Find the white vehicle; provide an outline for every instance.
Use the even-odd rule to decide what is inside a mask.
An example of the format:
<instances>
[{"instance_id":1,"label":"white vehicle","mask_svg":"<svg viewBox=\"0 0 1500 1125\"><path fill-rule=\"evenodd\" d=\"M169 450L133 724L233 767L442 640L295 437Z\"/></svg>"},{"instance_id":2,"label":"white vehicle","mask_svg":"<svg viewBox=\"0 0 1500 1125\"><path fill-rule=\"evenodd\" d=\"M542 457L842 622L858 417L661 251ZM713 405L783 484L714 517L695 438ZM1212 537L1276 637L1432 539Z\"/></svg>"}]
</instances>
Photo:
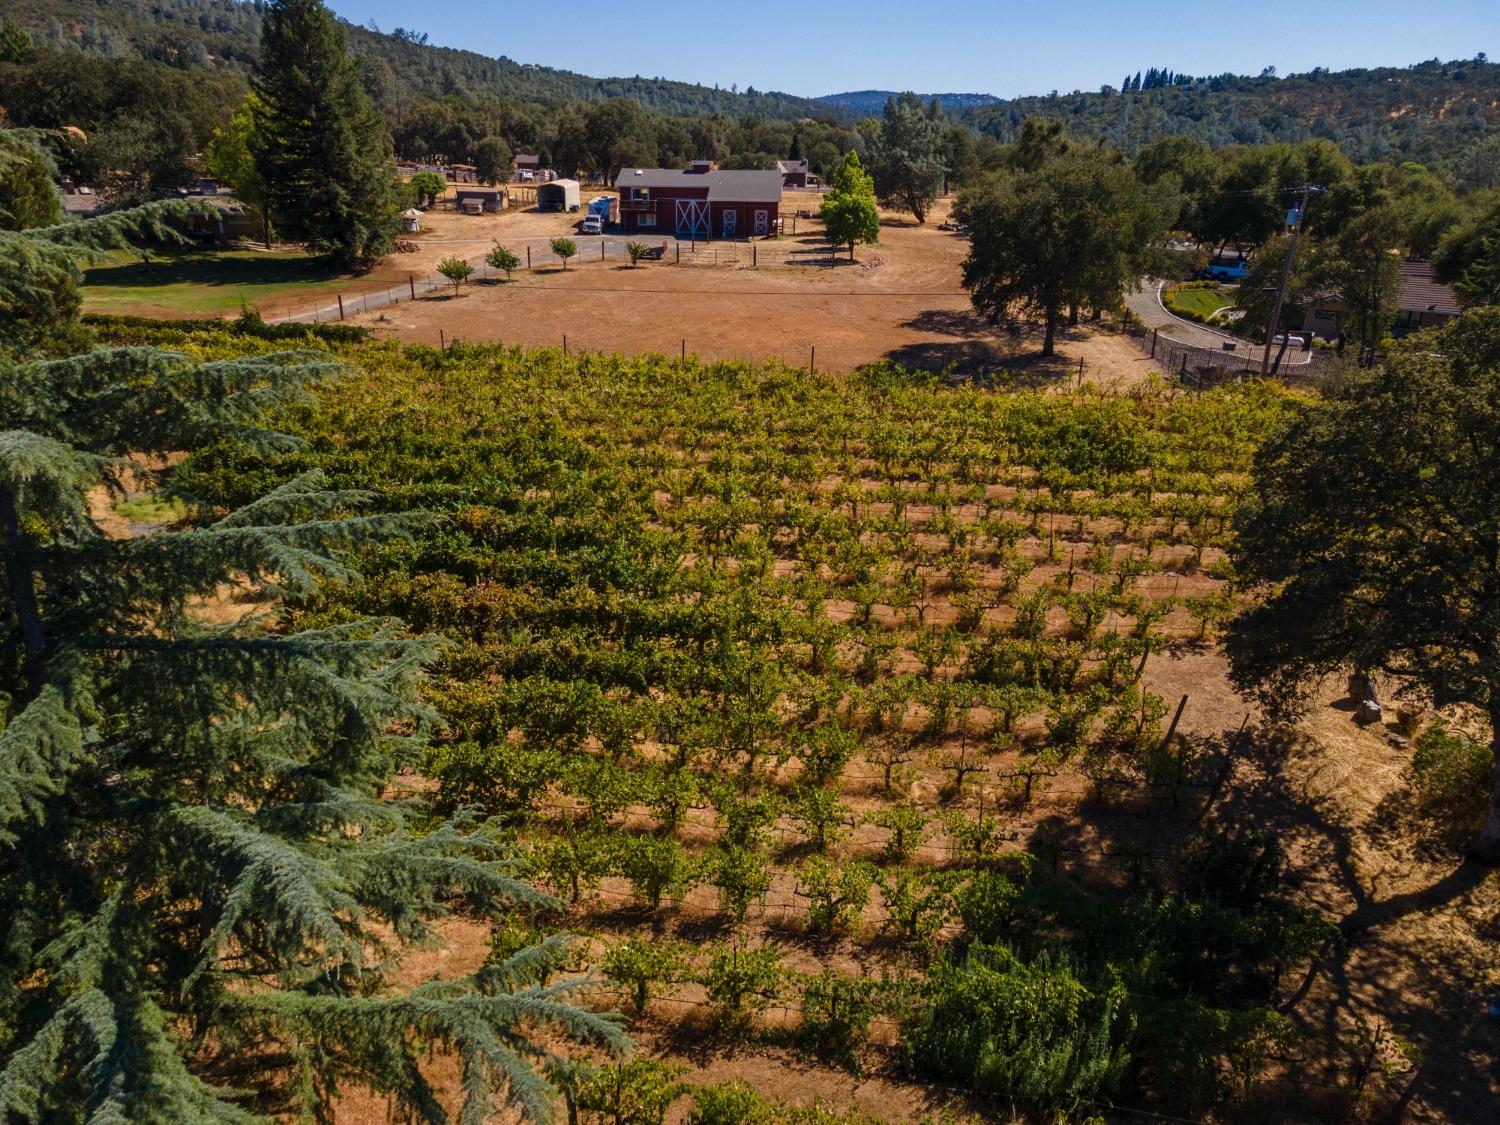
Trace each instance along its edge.
<instances>
[{"instance_id":1,"label":"white vehicle","mask_svg":"<svg viewBox=\"0 0 1500 1125\"><path fill-rule=\"evenodd\" d=\"M603 221L601 216L595 212L587 216L582 222L580 230L582 234L589 235L603 234Z\"/></svg>"}]
</instances>

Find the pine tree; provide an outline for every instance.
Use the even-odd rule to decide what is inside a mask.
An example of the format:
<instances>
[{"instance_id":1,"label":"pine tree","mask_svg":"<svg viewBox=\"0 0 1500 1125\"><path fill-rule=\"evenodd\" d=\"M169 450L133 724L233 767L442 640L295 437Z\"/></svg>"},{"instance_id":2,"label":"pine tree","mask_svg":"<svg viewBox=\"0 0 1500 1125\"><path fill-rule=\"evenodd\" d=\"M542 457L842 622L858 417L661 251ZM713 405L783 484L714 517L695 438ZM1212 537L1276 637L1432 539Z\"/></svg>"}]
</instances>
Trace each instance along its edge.
<instances>
[{"instance_id":1,"label":"pine tree","mask_svg":"<svg viewBox=\"0 0 1500 1125\"><path fill-rule=\"evenodd\" d=\"M305 476L236 511L136 538L106 537L95 515L135 475L223 440L272 455L293 443L266 426L266 413L340 373L327 353L298 351L205 361L150 348L116 348L42 359L83 338L74 302L54 303L33 319L13 311L61 280L76 294L76 255L158 227L168 206L0 237L0 390L0 951L0 1118L8 1122L249 1122L289 1116L325 1121L341 1082L386 1092L415 1120L448 1121L418 1063L434 1047L458 1058L466 1122L481 1120L498 1091L531 1120L547 1116L552 1091L538 1073L554 1056L527 1036L538 1025L615 1050L625 1043L615 1024L572 1003L576 982L547 983L566 953L556 937L465 978L396 991L387 976L390 955L431 934L431 922L454 900L485 911L550 903L521 880L518 863L477 820L436 821L426 800L384 792L426 726L413 692L431 646L386 620L294 630L273 612L217 627L194 611L201 599L232 583L253 598L286 603L349 572L337 553L402 527L390 517L351 515L373 500Z\"/></svg>"},{"instance_id":2,"label":"pine tree","mask_svg":"<svg viewBox=\"0 0 1500 1125\"><path fill-rule=\"evenodd\" d=\"M263 27L261 59L251 84L258 98L253 150L269 206L285 229L301 232L311 247L348 269L366 270L392 249L398 222L389 137L381 117L363 88L359 67L349 51L345 32L319 0L275 0L267 6Z\"/></svg>"}]
</instances>

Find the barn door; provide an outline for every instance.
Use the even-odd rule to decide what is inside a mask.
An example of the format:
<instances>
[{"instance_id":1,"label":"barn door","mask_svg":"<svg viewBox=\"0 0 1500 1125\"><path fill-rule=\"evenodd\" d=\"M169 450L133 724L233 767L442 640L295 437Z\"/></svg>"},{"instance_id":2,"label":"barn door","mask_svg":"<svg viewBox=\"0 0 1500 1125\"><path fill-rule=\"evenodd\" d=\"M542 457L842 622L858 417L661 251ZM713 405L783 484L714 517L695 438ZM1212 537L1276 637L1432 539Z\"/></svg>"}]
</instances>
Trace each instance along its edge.
<instances>
[{"instance_id":1,"label":"barn door","mask_svg":"<svg viewBox=\"0 0 1500 1125\"><path fill-rule=\"evenodd\" d=\"M757 209L754 213L753 221L754 235L761 236L768 234L769 230L769 225L768 210L762 209Z\"/></svg>"},{"instance_id":2,"label":"barn door","mask_svg":"<svg viewBox=\"0 0 1500 1125\"><path fill-rule=\"evenodd\" d=\"M730 208L722 212L722 236L726 238L734 237L737 232L737 209Z\"/></svg>"},{"instance_id":3,"label":"barn door","mask_svg":"<svg viewBox=\"0 0 1500 1125\"><path fill-rule=\"evenodd\" d=\"M708 237L710 233L708 209L707 201L700 200L677 200L675 210L675 228L678 235L683 235Z\"/></svg>"}]
</instances>

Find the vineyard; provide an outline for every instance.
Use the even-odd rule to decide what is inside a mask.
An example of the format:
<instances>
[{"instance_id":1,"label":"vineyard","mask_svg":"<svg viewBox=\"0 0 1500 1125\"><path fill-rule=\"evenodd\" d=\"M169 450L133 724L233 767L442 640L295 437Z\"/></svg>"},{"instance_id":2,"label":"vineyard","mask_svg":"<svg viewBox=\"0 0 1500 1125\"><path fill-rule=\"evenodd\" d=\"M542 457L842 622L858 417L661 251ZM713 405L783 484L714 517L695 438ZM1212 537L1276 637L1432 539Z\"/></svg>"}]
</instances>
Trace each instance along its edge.
<instances>
[{"instance_id":1,"label":"vineyard","mask_svg":"<svg viewBox=\"0 0 1500 1125\"><path fill-rule=\"evenodd\" d=\"M1206 647L1238 599L1225 539L1258 440L1298 405L1294 395L1260 383L1194 395L1154 382L1129 395L985 391L877 365L847 378L782 367L389 343L343 346L358 370L285 421L308 444L273 465L224 447L180 470L176 484L220 507L240 504L309 469L423 516L412 536L368 551L359 581L285 607L291 626L386 614L446 642L427 689L436 734L411 783L434 786L447 810L472 809L528 851L536 880L560 900L559 914L513 913L492 930L495 960L562 926L575 934L574 966L600 978L600 1003L624 1010L643 1052L632 1062L565 1072L570 1104L615 1120L656 1120L681 1092L674 1067L652 1061L696 1040L793 1049L825 1066L960 1089L1026 1114L1127 1106L1195 1116L1256 1097L1260 1078L1287 1071L1290 1025L1275 1009L1330 931L1325 918L1293 903L1276 838L1215 817L1218 786L1253 725L1183 733L1178 699L1150 691L1155 665ZM757 1101L749 1090L722 1088L699 1099L699 1120L763 1120L723 1106ZM169 343L211 355L243 352L246 341L204 330Z\"/></svg>"}]
</instances>

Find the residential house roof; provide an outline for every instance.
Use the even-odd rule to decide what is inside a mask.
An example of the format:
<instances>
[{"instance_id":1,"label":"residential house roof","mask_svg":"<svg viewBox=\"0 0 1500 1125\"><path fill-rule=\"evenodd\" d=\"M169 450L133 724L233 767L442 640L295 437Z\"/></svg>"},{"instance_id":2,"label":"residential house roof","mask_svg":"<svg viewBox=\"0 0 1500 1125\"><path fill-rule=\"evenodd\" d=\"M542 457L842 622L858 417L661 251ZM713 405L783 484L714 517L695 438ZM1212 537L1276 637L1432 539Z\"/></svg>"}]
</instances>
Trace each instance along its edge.
<instances>
[{"instance_id":1,"label":"residential house roof","mask_svg":"<svg viewBox=\"0 0 1500 1125\"><path fill-rule=\"evenodd\" d=\"M755 202L778 203L782 195L782 175L781 171L727 170L696 171L673 169L626 168L621 171L615 186L620 189L644 187L648 189L707 186L709 200L716 202Z\"/></svg>"},{"instance_id":2,"label":"residential house roof","mask_svg":"<svg viewBox=\"0 0 1500 1125\"><path fill-rule=\"evenodd\" d=\"M1463 311L1451 287L1436 281L1433 276L1431 262L1403 259L1401 266L1400 312L1428 312L1455 316ZM1308 302L1344 299L1339 290L1325 290L1309 297Z\"/></svg>"},{"instance_id":3,"label":"residential house roof","mask_svg":"<svg viewBox=\"0 0 1500 1125\"><path fill-rule=\"evenodd\" d=\"M540 154L530 154L518 153L513 156L513 163L518 167L524 165L539 165L540 161Z\"/></svg>"},{"instance_id":4,"label":"residential house roof","mask_svg":"<svg viewBox=\"0 0 1500 1125\"><path fill-rule=\"evenodd\" d=\"M803 159L801 160L778 160L778 171L783 174L802 173L806 173L809 169L809 164L808 160Z\"/></svg>"},{"instance_id":5,"label":"residential house roof","mask_svg":"<svg viewBox=\"0 0 1500 1125\"><path fill-rule=\"evenodd\" d=\"M1452 288L1434 280L1431 263L1423 261L1403 261L1402 266L1401 311L1425 311L1453 315L1458 315L1461 309Z\"/></svg>"}]
</instances>

